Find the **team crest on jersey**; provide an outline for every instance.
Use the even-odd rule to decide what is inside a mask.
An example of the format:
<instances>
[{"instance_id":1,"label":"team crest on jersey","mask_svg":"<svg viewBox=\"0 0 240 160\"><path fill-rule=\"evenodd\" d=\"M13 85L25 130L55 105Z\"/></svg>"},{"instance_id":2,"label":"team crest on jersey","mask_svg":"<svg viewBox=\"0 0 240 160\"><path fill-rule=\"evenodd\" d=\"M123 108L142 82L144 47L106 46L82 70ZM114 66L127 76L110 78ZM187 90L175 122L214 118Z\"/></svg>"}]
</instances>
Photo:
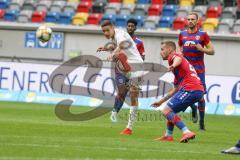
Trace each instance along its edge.
<instances>
[{"instance_id":1,"label":"team crest on jersey","mask_svg":"<svg viewBox=\"0 0 240 160\"><path fill-rule=\"evenodd\" d=\"M200 38L200 36L196 36L196 40L199 40Z\"/></svg>"}]
</instances>

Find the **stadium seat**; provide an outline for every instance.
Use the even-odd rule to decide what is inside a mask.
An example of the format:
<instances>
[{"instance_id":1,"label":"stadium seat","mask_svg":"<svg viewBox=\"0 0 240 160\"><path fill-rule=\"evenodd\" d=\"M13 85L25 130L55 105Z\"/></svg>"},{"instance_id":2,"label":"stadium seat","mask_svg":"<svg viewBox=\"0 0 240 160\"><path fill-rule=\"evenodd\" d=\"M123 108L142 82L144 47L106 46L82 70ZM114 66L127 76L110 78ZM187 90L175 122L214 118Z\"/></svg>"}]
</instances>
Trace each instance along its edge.
<instances>
[{"instance_id":1,"label":"stadium seat","mask_svg":"<svg viewBox=\"0 0 240 160\"><path fill-rule=\"evenodd\" d=\"M112 3L122 3L122 0L110 0L107 2Z\"/></svg>"},{"instance_id":2,"label":"stadium seat","mask_svg":"<svg viewBox=\"0 0 240 160\"><path fill-rule=\"evenodd\" d=\"M236 6L236 0L224 0L224 7L232 7Z\"/></svg>"},{"instance_id":3,"label":"stadium seat","mask_svg":"<svg viewBox=\"0 0 240 160\"><path fill-rule=\"evenodd\" d=\"M221 15L221 18L235 18L236 16L236 7L228 7L224 8L224 9Z\"/></svg>"},{"instance_id":4,"label":"stadium seat","mask_svg":"<svg viewBox=\"0 0 240 160\"><path fill-rule=\"evenodd\" d=\"M152 0L151 3L152 4L156 4L163 5L165 2L165 0Z\"/></svg>"},{"instance_id":5,"label":"stadium seat","mask_svg":"<svg viewBox=\"0 0 240 160\"><path fill-rule=\"evenodd\" d=\"M136 5L133 5L123 4L120 9L119 14L122 15L131 15L135 6Z\"/></svg>"},{"instance_id":6,"label":"stadium seat","mask_svg":"<svg viewBox=\"0 0 240 160\"><path fill-rule=\"evenodd\" d=\"M214 6L215 7L219 6L223 6L223 0L208 0L209 7L210 6Z\"/></svg>"},{"instance_id":7,"label":"stadium seat","mask_svg":"<svg viewBox=\"0 0 240 160\"><path fill-rule=\"evenodd\" d=\"M179 17L186 17L191 10L192 10L192 6L180 6L176 13L176 16Z\"/></svg>"},{"instance_id":8,"label":"stadium seat","mask_svg":"<svg viewBox=\"0 0 240 160\"><path fill-rule=\"evenodd\" d=\"M23 4L23 1L13 0L9 3L8 9L11 10L15 10L20 11Z\"/></svg>"},{"instance_id":9,"label":"stadium seat","mask_svg":"<svg viewBox=\"0 0 240 160\"><path fill-rule=\"evenodd\" d=\"M234 24L232 28L232 32L234 33L238 33L239 35L240 31L240 20L237 20Z\"/></svg>"},{"instance_id":10,"label":"stadium seat","mask_svg":"<svg viewBox=\"0 0 240 160\"><path fill-rule=\"evenodd\" d=\"M105 6L108 2L108 0L95 0L95 3L103 3Z\"/></svg>"},{"instance_id":11,"label":"stadium seat","mask_svg":"<svg viewBox=\"0 0 240 160\"><path fill-rule=\"evenodd\" d=\"M210 6L207 11L207 18L216 18L220 17L220 16L222 12L222 7L220 6L214 7L216 6Z\"/></svg>"},{"instance_id":12,"label":"stadium seat","mask_svg":"<svg viewBox=\"0 0 240 160\"><path fill-rule=\"evenodd\" d=\"M155 30L157 27L158 22L160 18L159 16L151 16L147 17L144 21L143 28L149 30Z\"/></svg>"},{"instance_id":13,"label":"stadium seat","mask_svg":"<svg viewBox=\"0 0 240 160\"><path fill-rule=\"evenodd\" d=\"M148 8L148 6L144 4L137 4L133 12L133 13L136 17L137 15L141 16L145 16L147 12Z\"/></svg>"},{"instance_id":14,"label":"stadium seat","mask_svg":"<svg viewBox=\"0 0 240 160\"><path fill-rule=\"evenodd\" d=\"M173 29L176 30L184 30L186 26L187 22L186 23L186 18L182 17L178 17L174 19L173 24Z\"/></svg>"},{"instance_id":15,"label":"stadium seat","mask_svg":"<svg viewBox=\"0 0 240 160\"><path fill-rule=\"evenodd\" d=\"M67 2L63 8L63 12L68 13L74 13L76 11L78 4L79 3L72 3L68 2L68 4Z\"/></svg>"},{"instance_id":16,"label":"stadium seat","mask_svg":"<svg viewBox=\"0 0 240 160\"><path fill-rule=\"evenodd\" d=\"M234 19L222 19L219 24L218 27L217 32L220 33L226 33L224 34L228 33L227 34L231 32L231 28L232 28L234 23Z\"/></svg>"},{"instance_id":17,"label":"stadium seat","mask_svg":"<svg viewBox=\"0 0 240 160\"><path fill-rule=\"evenodd\" d=\"M47 0L41 0L36 6L36 10L38 11L42 11L47 12L50 7L51 3L51 1Z\"/></svg>"},{"instance_id":18,"label":"stadium seat","mask_svg":"<svg viewBox=\"0 0 240 160\"><path fill-rule=\"evenodd\" d=\"M0 9L0 19L3 19L5 14L5 10L4 9Z\"/></svg>"},{"instance_id":19,"label":"stadium seat","mask_svg":"<svg viewBox=\"0 0 240 160\"><path fill-rule=\"evenodd\" d=\"M127 24L127 20L129 19L129 16L123 15L118 15L117 17L116 15L115 25L118 27L124 27L125 28Z\"/></svg>"},{"instance_id":20,"label":"stadium seat","mask_svg":"<svg viewBox=\"0 0 240 160\"><path fill-rule=\"evenodd\" d=\"M75 12L62 12L61 14L60 12L59 18L57 23L61 24L65 24L66 25L71 24L72 18Z\"/></svg>"},{"instance_id":21,"label":"stadium seat","mask_svg":"<svg viewBox=\"0 0 240 160\"><path fill-rule=\"evenodd\" d=\"M57 23L59 18L60 14L59 12L48 12L45 18L45 22L53 23Z\"/></svg>"},{"instance_id":22,"label":"stadium seat","mask_svg":"<svg viewBox=\"0 0 240 160\"><path fill-rule=\"evenodd\" d=\"M23 23L29 22L31 19L33 11L27 10L24 10L20 11L18 18L17 16L17 21Z\"/></svg>"},{"instance_id":23,"label":"stadium seat","mask_svg":"<svg viewBox=\"0 0 240 160\"><path fill-rule=\"evenodd\" d=\"M164 16L162 17L161 18L159 21L158 27L161 28L172 28L173 21L173 17Z\"/></svg>"},{"instance_id":24,"label":"stadium seat","mask_svg":"<svg viewBox=\"0 0 240 160\"><path fill-rule=\"evenodd\" d=\"M86 23L89 24L94 25L98 25L100 22L102 18L102 14L96 13L92 13L94 14L90 14L88 17L88 19Z\"/></svg>"},{"instance_id":25,"label":"stadium seat","mask_svg":"<svg viewBox=\"0 0 240 160\"><path fill-rule=\"evenodd\" d=\"M195 4L196 6L199 5L206 5L207 4L207 0L195 0Z\"/></svg>"},{"instance_id":26,"label":"stadium seat","mask_svg":"<svg viewBox=\"0 0 240 160\"><path fill-rule=\"evenodd\" d=\"M25 0L22 7L22 10L29 10L34 11L35 9L35 1L33 0Z\"/></svg>"},{"instance_id":27,"label":"stadium seat","mask_svg":"<svg viewBox=\"0 0 240 160\"><path fill-rule=\"evenodd\" d=\"M61 11L64 5L65 6L66 5L66 1L53 1L52 5L50 7L50 12L61 12Z\"/></svg>"},{"instance_id":28,"label":"stadium seat","mask_svg":"<svg viewBox=\"0 0 240 160\"><path fill-rule=\"evenodd\" d=\"M33 12L32 16L31 21L36 23L40 23L44 22L45 16L46 16L46 12L42 11L36 11L34 12Z\"/></svg>"},{"instance_id":29,"label":"stadium seat","mask_svg":"<svg viewBox=\"0 0 240 160\"><path fill-rule=\"evenodd\" d=\"M148 11L148 15L151 16L157 16L161 15L163 9L163 5L156 4L152 4L149 8Z\"/></svg>"},{"instance_id":30,"label":"stadium seat","mask_svg":"<svg viewBox=\"0 0 240 160\"><path fill-rule=\"evenodd\" d=\"M150 2L150 0L136 0L136 3L139 4L149 4Z\"/></svg>"},{"instance_id":31,"label":"stadium seat","mask_svg":"<svg viewBox=\"0 0 240 160\"><path fill-rule=\"evenodd\" d=\"M19 11L15 10L6 10L4 17L4 20L7 21L11 21L12 22L17 20L18 15Z\"/></svg>"},{"instance_id":32,"label":"stadium seat","mask_svg":"<svg viewBox=\"0 0 240 160\"><path fill-rule=\"evenodd\" d=\"M197 13L199 17L205 17L205 14L207 10L207 6L203 5L197 5L199 6L195 6L193 10L193 12L196 12Z\"/></svg>"},{"instance_id":33,"label":"stadium seat","mask_svg":"<svg viewBox=\"0 0 240 160\"><path fill-rule=\"evenodd\" d=\"M92 6L92 3L90 2L83 2L79 3L79 5L77 7L77 12L82 12L89 13L90 10Z\"/></svg>"},{"instance_id":34,"label":"stadium seat","mask_svg":"<svg viewBox=\"0 0 240 160\"><path fill-rule=\"evenodd\" d=\"M166 0L166 4L169 5L178 5L179 4L179 0Z\"/></svg>"},{"instance_id":35,"label":"stadium seat","mask_svg":"<svg viewBox=\"0 0 240 160\"><path fill-rule=\"evenodd\" d=\"M123 0L123 4L134 5L135 4L135 0Z\"/></svg>"},{"instance_id":36,"label":"stadium seat","mask_svg":"<svg viewBox=\"0 0 240 160\"><path fill-rule=\"evenodd\" d=\"M192 6L194 4L194 0L180 0L180 6Z\"/></svg>"},{"instance_id":37,"label":"stadium seat","mask_svg":"<svg viewBox=\"0 0 240 160\"><path fill-rule=\"evenodd\" d=\"M116 19L116 15L104 15L101 20L101 22L106 21L104 20L109 20L113 23L115 24Z\"/></svg>"},{"instance_id":38,"label":"stadium seat","mask_svg":"<svg viewBox=\"0 0 240 160\"><path fill-rule=\"evenodd\" d=\"M171 17L175 16L176 12L176 11L178 7L177 5L165 5L163 9L162 15L165 16L173 16Z\"/></svg>"},{"instance_id":39,"label":"stadium seat","mask_svg":"<svg viewBox=\"0 0 240 160\"><path fill-rule=\"evenodd\" d=\"M0 9L7 9L10 1L8 0L0 0Z\"/></svg>"},{"instance_id":40,"label":"stadium seat","mask_svg":"<svg viewBox=\"0 0 240 160\"><path fill-rule=\"evenodd\" d=\"M219 21L219 19L217 18L208 18L203 22L202 27L204 31L213 32L214 32L218 25Z\"/></svg>"},{"instance_id":41,"label":"stadium seat","mask_svg":"<svg viewBox=\"0 0 240 160\"><path fill-rule=\"evenodd\" d=\"M98 3L97 1L96 3L94 3L91 10L92 10L92 13L104 13L104 10L105 4L101 2Z\"/></svg>"},{"instance_id":42,"label":"stadium seat","mask_svg":"<svg viewBox=\"0 0 240 160\"><path fill-rule=\"evenodd\" d=\"M109 14L110 15L117 14L120 8L121 4L119 3L109 3L105 8L105 13L103 14Z\"/></svg>"},{"instance_id":43,"label":"stadium seat","mask_svg":"<svg viewBox=\"0 0 240 160\"><path fill-rule=\"evenodd\" d=\"M86 22L88 18L89 14L87 13L76 13L72 18L72 24L75 25L84 25Z\"/></svg>"}]
</instances>

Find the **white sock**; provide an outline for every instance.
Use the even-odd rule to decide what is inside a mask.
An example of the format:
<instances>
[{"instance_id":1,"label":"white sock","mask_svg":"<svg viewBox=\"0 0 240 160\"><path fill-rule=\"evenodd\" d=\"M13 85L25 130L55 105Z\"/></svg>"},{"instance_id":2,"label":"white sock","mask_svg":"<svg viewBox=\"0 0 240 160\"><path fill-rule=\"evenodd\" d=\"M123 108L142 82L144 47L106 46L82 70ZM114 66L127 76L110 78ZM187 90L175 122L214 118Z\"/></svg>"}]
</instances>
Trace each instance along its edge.
<instances>
[{"instance_id":1,"label":"white sock","mask_svg":"<svg viewBox=\"0 0 240 160\"><path fill-rule=\"evenodd\" d=\"M127 128L131 129L132 130L135 120L136 122L137 116L137 108L139 107L135 106L131 106L130 108L129 117Z\"/></svg>"}]
</instances>

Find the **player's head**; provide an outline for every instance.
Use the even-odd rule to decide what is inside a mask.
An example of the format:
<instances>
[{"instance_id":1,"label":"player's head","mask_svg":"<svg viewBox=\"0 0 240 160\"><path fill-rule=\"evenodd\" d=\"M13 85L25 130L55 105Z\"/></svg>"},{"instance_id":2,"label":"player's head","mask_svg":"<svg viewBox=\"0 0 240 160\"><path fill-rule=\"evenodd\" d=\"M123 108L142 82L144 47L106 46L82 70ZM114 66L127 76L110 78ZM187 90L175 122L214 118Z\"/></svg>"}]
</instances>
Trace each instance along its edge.
<instances>
[{"instance_id":1,"label":"player's head","mask_svg":"<svg viewBox=\"0 0 240 160\"><path fill-rule=\"evenodd\" d=\"M198 14L195 12L190 12L187 17L187 22L188 28L193 29L196 27L197 27L198 18Z\"/></svg>"},{"instance_id":2,"label":"player's head","mask_svg":"<svg viewBox=\"0 0 240 160\"><path fill-rule=\"evenodd\" d=\"M114 29L114 25L113 24L110 20L105 20L107 21L103 21L103 23L101 25L102 30L104 34L107 39L113 38L115 33Z\"/></svg>"},{"instance_id":3,"label":"player's head","mask_svg":"<svg viewBox=\"0 0 240 160\"><path fill-rule=\"evenodd\" d=\"M163 60L167 60L168 59L168 55L171 54L171 53L176 51L176 46L175 42L171 41L164 41L166 42L162 42L161 45L161 52L160 53L163 59Z\"/></svg>"},{"instance_id":4,"label":"player's head","mask_svg":"<svg viewBox=\"0 0 240 160\"><path fill-rule=\"evenodd\" d=\"M132 36L133 35L137 28L137 21L134 19L132 18L128 20L127 23L127 32Z\"/></svg>"}]
</instances>

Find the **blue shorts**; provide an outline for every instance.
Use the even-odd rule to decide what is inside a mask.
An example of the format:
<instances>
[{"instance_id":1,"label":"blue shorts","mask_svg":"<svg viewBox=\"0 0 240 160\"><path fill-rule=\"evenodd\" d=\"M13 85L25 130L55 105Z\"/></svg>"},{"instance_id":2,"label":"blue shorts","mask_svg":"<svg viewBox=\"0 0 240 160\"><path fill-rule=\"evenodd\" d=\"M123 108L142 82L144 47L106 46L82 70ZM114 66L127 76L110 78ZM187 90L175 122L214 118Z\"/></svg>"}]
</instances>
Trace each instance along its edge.
<instances>
[{"instance_id":1,"label":"blue shorts","mask_svg":"<svg viewBox=\"0 0 240 160\"><path fill-rule=\"evenodd\" d=\"M126 85L127 87L129 80L125 75L124 75L120 73L114 73L116 74L115 77L115 81L117 86L124 85Z\"/></svg>"},{"instance_id":2,"label":"blue shorts","mask_svg":"<svg viewBox=\"0 0 240 160\"><path fill-rule=\"evenodd\" d=\"M185 111L188 106L190 106L195 103L199 101L200 101L204 94L204 92L196 90L188 91L186 91L182 89L179 90L179 91L174 94L172 98L171 98L167 104L173 111L175 113L177 113L181 111Z\"/></svg>"},{"instance_id":3,"label":"blue shorts","mask_svg":"<svg viewBox=\"0 0 240 160\"><path fill-rule=\"evenodd\" d=\"M197 75L199 76L197 77L199 77L202 84L204 88L204 92L205 90L204 94L206 94L207 93L205 79L205 73L201 73Z\"/></svg>"}]
</instances>

